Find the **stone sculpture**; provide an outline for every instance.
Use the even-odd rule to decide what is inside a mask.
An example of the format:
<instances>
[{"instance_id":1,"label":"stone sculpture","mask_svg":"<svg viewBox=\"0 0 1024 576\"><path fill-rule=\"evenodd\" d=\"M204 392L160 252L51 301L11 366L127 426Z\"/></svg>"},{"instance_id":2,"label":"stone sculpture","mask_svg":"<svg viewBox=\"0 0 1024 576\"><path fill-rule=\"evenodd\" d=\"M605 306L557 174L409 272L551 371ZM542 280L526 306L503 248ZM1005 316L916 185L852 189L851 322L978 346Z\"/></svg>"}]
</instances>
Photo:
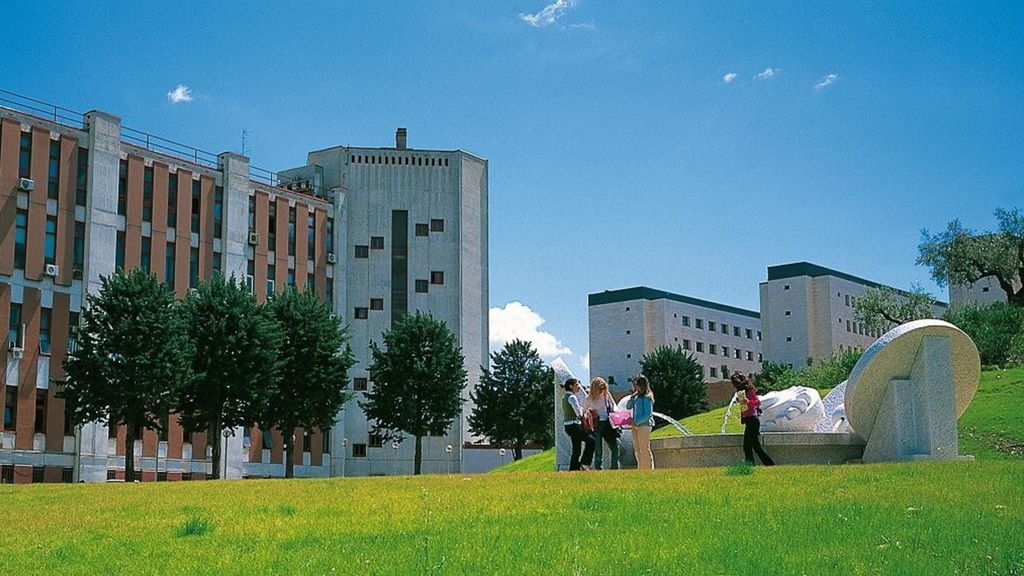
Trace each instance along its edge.
<instances>
[{"instance_id":1,"label":"stone sculpture","mask_svg":"<svg viewBox=\"0 0 1024 576\"><path fill-rule=\"evenodd\" d=\"M813 430L816 424L824 417L824 407L820 395L816 389L800 386L795 386L784 390L767 393L761 396L761 431L766 432L788 432Z\"/></svg>"}]
</instances>

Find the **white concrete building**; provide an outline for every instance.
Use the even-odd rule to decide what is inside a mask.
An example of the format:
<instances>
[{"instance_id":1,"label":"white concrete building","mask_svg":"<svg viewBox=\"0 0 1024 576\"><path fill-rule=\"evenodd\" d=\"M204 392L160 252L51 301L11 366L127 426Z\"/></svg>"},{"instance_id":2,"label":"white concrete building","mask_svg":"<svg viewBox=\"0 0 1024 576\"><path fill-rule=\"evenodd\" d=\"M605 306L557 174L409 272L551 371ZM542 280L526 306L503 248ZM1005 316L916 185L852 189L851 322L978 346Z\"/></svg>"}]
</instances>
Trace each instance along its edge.
<instances>
[{"instance_id":1,"label":"white concrete building","mask_svg":"<svg viewBox=\"0 0 1024 576\"><path fill-rule=\"evenodd\" d=\"M1007 295L994 276L990 276L981 279L974 283L954 285L950 285L948 291L950 306L957 307L973 303L980 307L996 302L1007 302Z\"/></svg>"},{"instance_id":2,"label":"white concrete building","mask_svg":"<svg viewBox=\"0 0 1024 576\"><path fill-rule=\"evenodd\" d=\"M626 288L589 294L589 338L591 375L607 378L614 392L628 389L628 379L639 373L639 363L643 355L661 346L678 346L692 355L703 366L706 381L725 379L733 371L755 373L760 371L762 357L761 320L758 312L645 287Z\"/></svg>"},{"instance_id":3,"label":"white concrete building","mask_svg":"<svg viewBox=\"0 0 1024 576\"><path fill-rule=\"evenodd\" d=\"M780 363L798 369L848 350L865 350L881 333L877 331L872 332L856 321L856 301L868 287L882 287L883 285L845 273L806 262L798 262L768 267L768 281L760 283L760 303L764 340L764 357L766 361ZM947 305L936 301L936 310L940 315Z\"/></svg>"},{"instance_id":4,"label":"white concrete building","mask_svg":"<svg viewBox=\"0 0 1024 576\"><path fill-rule=\"evenodd\" d=\"M334 201L336 258L333 297L336 309L350 327L351 345L358 362L350 371L354 395L332 433L332 445L346 448L332 452L331 475L409 474L413 472L413 443L411 439L396 448L370 433L370 425L358 404L373 385L369 342L382 343L381 337L400 313L428 312L445 323L458 337L469 377L463 414L444 437L425 440L423 450L423 473L459 471L467 432L466 419L470 411L469 391L479 383L480 367L488 364L488 161L467 152L411 149L406 146L406 130L399 128L394 148L335 147L308 153L308 166L280 173L283 187L324 190Z\"/></svg>"}]
</instances>

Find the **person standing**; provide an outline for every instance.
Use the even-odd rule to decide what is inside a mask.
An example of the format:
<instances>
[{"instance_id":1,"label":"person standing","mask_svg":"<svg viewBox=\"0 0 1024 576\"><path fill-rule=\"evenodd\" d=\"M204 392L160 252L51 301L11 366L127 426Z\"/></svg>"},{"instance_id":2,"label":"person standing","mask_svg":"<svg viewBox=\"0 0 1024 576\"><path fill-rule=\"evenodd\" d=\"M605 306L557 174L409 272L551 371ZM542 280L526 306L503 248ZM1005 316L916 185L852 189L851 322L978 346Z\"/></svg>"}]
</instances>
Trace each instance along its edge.
<instances>
[{"instance_id":1,"label":"person standing","mask_svg":"<svg viewBox=\"0 0 1024 576\"><path fill-rule=\"evenodd\" d=\"M764 466L771 466L775 464L760 444L760 423L759 412L760 400L753 384L746 375L736 372L729 378L736 391L737 402L741 405L741 422L744 426L743 448L746 461L751 464L756 464L753 455L756 452Z\"/></svg>"},{"instance_id":2,"label":"person standing","mask_svg":"<svg viewBox=\"0 0 1024 576\"><path fill-rule=\"evenodd\" d=\"M633 379L633 393L627 402L626 408L631 410L633 422L632 426L634 450L639 470L654 470L654 465L653 455L650 448L650 437L653 426L653 411L654 397L647 378L641 374Z\"/></svg>"},{"instance_id":3,"label":"person standing","mask_svg":"<svg viewBox=\"0 0 1024 576\"><path fill-rule=\"evenodd\" d=\"M562 400L562 408L565 432L569 436L571 444L570 471L579 470L589 467L593 456L594 446L594 440L592 436L584 432L582 424L583 411L581 399L581 393L582 389L577 379L571 378L564 382L565 393Z\"/></svg>"},{"instance_id":4,"label":"person standing","mask_svg":"<svg viewBox=\"0 0 1024 576\"><path fill-rule=\"evenodd\" d=\"M620 469L619 458L619 433L611 424L609 420L609 414L614 404L613 399L608 391L608 384L602 377L595 377L591 382L590 390L584 403L584 410L590 413L595 426L593 435L595 447L593 462L595 470L601 470L603 465L603 443L607 443L611 452L611 469L616 470Z\"/></svg>"}]
</instances>

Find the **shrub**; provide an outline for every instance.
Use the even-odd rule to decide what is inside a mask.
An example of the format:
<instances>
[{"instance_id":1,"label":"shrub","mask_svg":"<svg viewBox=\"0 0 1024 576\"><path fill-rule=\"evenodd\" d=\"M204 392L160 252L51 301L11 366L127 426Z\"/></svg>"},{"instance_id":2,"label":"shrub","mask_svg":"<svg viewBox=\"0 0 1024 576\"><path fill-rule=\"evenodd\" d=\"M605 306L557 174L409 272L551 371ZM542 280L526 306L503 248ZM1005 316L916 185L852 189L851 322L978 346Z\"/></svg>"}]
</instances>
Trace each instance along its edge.
<instances>
[{"instance_id":1,"label":"shrub","mask_svg":"<svg viewBox=\"0 0 1024 576\"><path fill-rule=\"evenodd\" d=\"M846 351L830 358L811 365L803 370L797 371L783 365L768 362L763 365L762 372L755 378L755 384L760 394L781 390L795 386L804 386L821 390L833 388L848 378L850 373L860 358L862 353L854 351Z\"/></svg>"},{"instance_id":2,"label":"shrub","mask_svg":"<svg viewBox=\"0 0 1024 576\"><path fill-rule=\"evenodd\" d=\"M1024 307L998 302L982 307L970 304L952 309L947 312L944 319L960 328L973 339L978 348L982 364L1003 366L1007 364L1024 361Z\"/></svg>"}]
</instances>

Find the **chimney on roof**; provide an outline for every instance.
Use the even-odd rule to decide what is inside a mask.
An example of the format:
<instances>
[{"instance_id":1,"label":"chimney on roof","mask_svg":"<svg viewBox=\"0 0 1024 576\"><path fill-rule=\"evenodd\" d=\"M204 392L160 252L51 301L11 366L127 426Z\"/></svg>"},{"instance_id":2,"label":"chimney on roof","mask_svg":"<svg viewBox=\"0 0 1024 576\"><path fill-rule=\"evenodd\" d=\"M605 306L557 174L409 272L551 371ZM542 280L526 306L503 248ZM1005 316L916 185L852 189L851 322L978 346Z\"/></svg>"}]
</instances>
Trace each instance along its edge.
<instances>
[{"instance_id":1,"label":"chimney on roof","mask_svg":"<svg viewBox=\"0 0 1024 576\"><path fill-rule=\"evenodd\" d=\"M405 150L407 147L407 129L403 127L396 128L396 148L400 150Z\"/></svg>"}]
</instances>

